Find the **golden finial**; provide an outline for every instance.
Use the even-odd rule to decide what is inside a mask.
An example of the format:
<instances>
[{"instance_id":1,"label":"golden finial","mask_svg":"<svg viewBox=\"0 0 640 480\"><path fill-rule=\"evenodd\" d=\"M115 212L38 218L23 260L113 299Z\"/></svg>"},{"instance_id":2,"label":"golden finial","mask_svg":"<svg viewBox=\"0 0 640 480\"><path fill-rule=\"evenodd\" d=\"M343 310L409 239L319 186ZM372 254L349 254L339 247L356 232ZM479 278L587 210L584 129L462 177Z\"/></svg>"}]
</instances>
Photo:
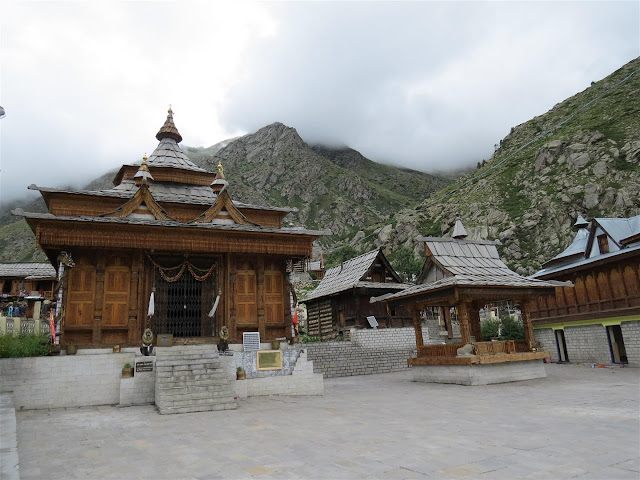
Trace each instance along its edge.
<instances>
[{"instance_id":1,"label":"golden finial","mask_svg":"<svg viewBox=\"0 0 640 480\"><path fill-rule=\"evenodd\" d=\"M220 160L217 166L218 171L221 178L223 179L225 178L224 175L223 167Z\"/></svg>"},{"instance_id":2,"label":"golden finial","mask_svg":"<svg viewBox=\"0 0 640 480\"><path fill-rule=\"evenodd\" d=\"M173 111L172 113L172 108L170 103L168 111L169 116L170 115L172 115Z\"/></svg>"},{"instance_id":3,"label":"golden finial","mask_svg":"<svg viewBox=\"0 0 640 480\"><path fill-rule=\"evenodd\" d=\"M142 158L144 164L145 163L147 162L147 158L148 158L146 154L146 152Z\"/></svg>"}]
</instances>

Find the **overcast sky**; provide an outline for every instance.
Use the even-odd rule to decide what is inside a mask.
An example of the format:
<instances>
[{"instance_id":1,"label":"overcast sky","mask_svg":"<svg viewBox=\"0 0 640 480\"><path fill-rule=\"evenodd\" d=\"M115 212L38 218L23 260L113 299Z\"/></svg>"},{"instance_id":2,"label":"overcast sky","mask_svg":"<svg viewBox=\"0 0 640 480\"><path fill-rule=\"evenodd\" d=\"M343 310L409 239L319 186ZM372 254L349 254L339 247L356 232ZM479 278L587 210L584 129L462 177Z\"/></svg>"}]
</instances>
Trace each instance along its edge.
<instances>
[{"instance_id":1,"label":"overcast sky","mask_svg":"<svg viewBox=\"0 0 640 480\"><path fill-rule=\"evenodd\" d=\"M252 3L230 2L0 2L1 37L0 102L7 114L0 122L1 201L24 195L30 183L47 186L78 185L124 163L135 162L158 145L154 135L163 123L169 103L186 146L209 146L227 138L253 131L277 120L295 128L306 141L351 146L376 161L430 171L471 165L491 155L494 145L514 126L542 113L640 55L640 2L400 2Z\"/></svg>"}]
</instances>

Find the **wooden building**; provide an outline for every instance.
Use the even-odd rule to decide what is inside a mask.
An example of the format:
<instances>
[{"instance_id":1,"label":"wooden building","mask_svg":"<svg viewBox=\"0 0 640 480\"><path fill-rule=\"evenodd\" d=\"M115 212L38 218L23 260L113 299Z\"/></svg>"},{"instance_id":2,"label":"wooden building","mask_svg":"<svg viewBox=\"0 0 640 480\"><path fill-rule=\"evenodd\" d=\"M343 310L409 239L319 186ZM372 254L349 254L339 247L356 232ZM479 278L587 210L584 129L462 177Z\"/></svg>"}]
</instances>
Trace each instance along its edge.
<instances>
[{"instance_id":1,"label":"wooden building","mask_svg":"<svg viewBox=\"0 0 640 480\"><path fill-rule=\"evenodd\" d=\"M572 281L576 288L556 288L555 295L538 298L531 311L536 337L551 353L554 361L563 362L632 364L640 367L640 265L640 215L629 218L595 218L590 223L580 216L575 225L578 230L572 243L562 252L544 264L543 269L531 277L541 279Z\"/></svg>"},{"instance_id":2,"label":"wooden building","mask_svg":"<svg viewBox=\"0 0 640 480\"><path fill-rule=\"evenodd\" d=\"M374 303L386 303L392 308L404 308L412 311L417 345L417 358L408 360L409 364L415 366L438 365L476 365L539 360L548 356L548 352L536 351L531 320L531 311L539 296L551 294L558 283L525 278L510 270L500 259L497 249L498 241L472 241L466 239L467 233L458 217L452 238L418 237L418 241L424 242L426 259L418 284L399 292L371 299ZM509 300L519 305L522 312L525 340L481 342L480 311L486 304ZM423 341L420 312L431 308L440 309L444 330L451 329L450 314L452 309L456 312L459 323L461 342L436 345L425 345ZM457 350L468 344L472 346L470 355L458 356Z\"/></svg>"},{"instance_id":3,"label":"wooden building","mask_svg":"<svg viewBox=\"0 0 640 480\"><path fill-rule=\"evenodd\" d=\"M115 177L113 188L97 191L78 191L30 186L42 194L49 213L29 213L18 210L13 213L25 217L38 243L56 267L61 256L69 266L63 279L62 344L74 343L82 346L137 345L144 329L150 327L155 334L172 334L178 343L216 343L219 329L225 324L229 329L231 341L241 341L243 332L258 331L265 340L291 336L291 307L287 268L294 262L310 256L313 242L322 232L282 227L282 219L293 209L264 207L232 201L221 164L215 174L191 162L178 146L182 139L170 111L156 137L159 143L153 153L140 164L123 165Z\"/></svg>"},{"instance_id":4,"label":"wooden building","mask_svg":"<svg viewBox=\"0 0 640 480\"><path fill-rule=\"evenodd\" d=\"M350 328L371 328L366 316L375 316L379 327L395 327L410 326L412 321L409 312L401 308L387 309L384 304L370 304L369 300L371 296L405 289L409 285L403 284L380 248L346 261L340 265L328 269L319 285L302 303L306 303L308 335L320 337L325 340L334 338L339 335L347 335Z\"/></svg>"},{"instance_id":5,"label":"wooden building","mask_svg":"<svg viewBox=\"0 0 640 480\"><path fill-rule=\"evenodd\" d=\"M55 269L48 263L0 263L0 291L3 297L24 297L32 294L35 292L47 299L52 300L55 283L57 274Z\"/></svg>"}]
</instances>

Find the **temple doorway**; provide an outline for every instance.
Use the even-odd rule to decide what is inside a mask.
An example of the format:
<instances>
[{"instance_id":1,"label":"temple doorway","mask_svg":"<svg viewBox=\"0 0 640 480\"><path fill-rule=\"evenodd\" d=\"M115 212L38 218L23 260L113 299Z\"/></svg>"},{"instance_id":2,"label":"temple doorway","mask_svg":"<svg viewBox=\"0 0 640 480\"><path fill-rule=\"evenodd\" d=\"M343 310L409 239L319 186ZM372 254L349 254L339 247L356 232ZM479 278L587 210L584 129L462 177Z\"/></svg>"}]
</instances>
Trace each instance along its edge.
<instances>
[{"instance_id":1,"label":"temple doorway","mask_svg":"<svg viewBox=\"0 0 640 480\"><path fill-rule=\"evenodd\" d=\"M203 261L203 268L185 268L174 272L156 269L155 278L155 312L152 323L152 330L160 334L171 334L176 338L211 337L216 333L215 316L208 317L216 300L214 275L209 274L203 279L196 278L191 271L193 269L197 275L207 271L206 264L211 265L211 261ZM175 261L165 263L175 265Z\"/></svg>"}]
</instances>

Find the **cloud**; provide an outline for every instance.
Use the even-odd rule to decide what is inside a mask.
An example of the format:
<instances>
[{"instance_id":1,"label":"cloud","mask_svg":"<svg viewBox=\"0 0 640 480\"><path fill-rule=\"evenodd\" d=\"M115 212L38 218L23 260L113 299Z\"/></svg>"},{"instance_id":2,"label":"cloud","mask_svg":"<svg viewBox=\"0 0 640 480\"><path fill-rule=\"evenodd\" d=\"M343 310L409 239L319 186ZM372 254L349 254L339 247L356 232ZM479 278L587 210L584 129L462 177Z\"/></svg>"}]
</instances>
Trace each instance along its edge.
<instances>
[{"instance_id":1,"label":"cloud","mask_svg":"<svg viewBox=\"0 0 640 480\"><path fill-rule=\"evenodd\" d=\"M26 185L81 185L106 171L136 161L156 147L155 135L171 102L185 145L206 146L277 121L296 127L306 141L351 146L374 160L426 170L469 165L490 155L496 142L513 126L539 114L639 55L638 2L503 3L453 2L115 2L1 2L2 54L1 103L8 115L0 121L1 202L26 193Z\"/></svg>"},{"instance_id":2,"label":"cloud","mask_svg":"<svg viewBox=\"0 0 640 480\"><path fill-rule=\"evenodd\" d=\"M226 95L219 121L227 127L250 131L276 120L296 127L306 141L348 144L375 160L429 170L469 165L490 156L494 146L512 127L546 111L556 103L588 86L591 80L600 79L638 55L638 3L489 3L439 2L395 3L324 3L285 5L277 14L276 34L257 45L245 64L245 76Z\"/></svg>"}]
</instances>

